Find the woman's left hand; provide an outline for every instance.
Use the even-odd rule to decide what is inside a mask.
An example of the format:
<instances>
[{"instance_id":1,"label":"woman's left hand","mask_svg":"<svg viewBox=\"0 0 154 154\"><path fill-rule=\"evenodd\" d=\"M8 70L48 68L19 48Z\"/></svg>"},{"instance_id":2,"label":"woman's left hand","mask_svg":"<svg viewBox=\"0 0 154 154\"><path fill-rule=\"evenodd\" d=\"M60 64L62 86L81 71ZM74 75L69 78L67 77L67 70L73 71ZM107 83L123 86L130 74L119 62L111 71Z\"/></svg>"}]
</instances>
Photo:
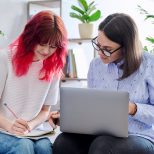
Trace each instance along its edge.
<instances>
[{"instance_id":1,"label":"woman's left hand","mask_svg":"<svg viewBox=\"0 0 154 154\"><path fill-rule=\"evenodd\" d=\"M58 120L59 122L60 115L59 111L54 111L52 112L51 112L48 118L48 120L51 126L54 127L55 124L55 129L57 124L58 126Z\"/></svg>"},{"instance_id":2,"label":"woman's left hand","mask_svg":"<svg viewBox=\"0 0 154 154\"><path fill-rule=\"evenodd\" d=\"M129 102L129 115L133 115L132 116L136 114L137 110L137 105L135 103L131 102Z\"/></svg>"}]
</instances>

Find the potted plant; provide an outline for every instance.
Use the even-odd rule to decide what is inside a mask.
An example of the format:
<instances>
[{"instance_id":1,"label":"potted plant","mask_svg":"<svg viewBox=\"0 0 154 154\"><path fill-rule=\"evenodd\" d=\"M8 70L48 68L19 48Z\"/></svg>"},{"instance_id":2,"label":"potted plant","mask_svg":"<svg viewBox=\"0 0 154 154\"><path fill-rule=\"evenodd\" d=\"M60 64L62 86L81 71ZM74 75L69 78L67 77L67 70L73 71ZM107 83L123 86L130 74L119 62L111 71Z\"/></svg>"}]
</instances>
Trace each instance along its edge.
<instances>
[{"instance_id":1,"label":"potted plant","mask_svg":"<svg viewBox=\"0 0 154 154\"><path fill-rule=\"evenodd\" d=\"M93 29L93 24L90 23L93 22L94 22L101 18L101 11L97 9L96 10L96 5L94 1L93 1L90 3L87 2L87 0L77 0L79 5L79 6L72 5L71 8L74 12L70 12L70 17L75 18L81 21L83 23L79 24L79 33L81 38L90 38L92 37Z\"/></svg>"},{"instance_id":2,"label":"potted plant","mask_svg":"<svg viewBox=\"0 0 154 154\"><path fill-rule=\"evenodd\" d=\"M4 34L0 29L0 36L4 36Z\"/></svg>"},{"instance_id":3,"label":"potted plant","mask_svg":"<svg viewBox=\"0 0 154 154\"><path fill-rule=\"evenodd\" d=\"M144 9L139 5L138 6L138 7L140 11L140 13L145 15L145 20L150 20L151 19L152 20L152 24L154 24L154 14L149 14L149 12ZM151 47L152 48L150 48L146 46L144 46L144 50L148 52L154 53L154 37L150 36L148 37L146 37L146 39L149 43L150 41Z\"/></svg>"}]
</instances>

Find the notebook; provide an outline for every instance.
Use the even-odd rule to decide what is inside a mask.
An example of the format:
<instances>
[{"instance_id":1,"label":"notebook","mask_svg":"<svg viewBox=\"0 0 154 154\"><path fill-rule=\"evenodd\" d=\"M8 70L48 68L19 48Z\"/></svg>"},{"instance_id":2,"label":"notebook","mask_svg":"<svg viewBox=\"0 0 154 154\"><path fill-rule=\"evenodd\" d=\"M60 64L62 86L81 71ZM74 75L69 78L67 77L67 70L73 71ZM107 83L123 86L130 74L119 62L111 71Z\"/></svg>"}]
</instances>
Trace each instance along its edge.
<instances>
[{"instance_id":1,"label":"notebook","mask_svg":"<svg viewBox=\"0 0 154 154\"><path fill-rule=\"evenodd\" d=\"M62 87L61 86L60 93L60 130L63 132L73 133L86 134L99 135L103 134L107 134L119 137L128 137L128 108L129 96L128 92L116 91L105 91L97 89L78 88Z\"/></svg>"},{"instance_id":2,"label":"notebook","mask_svg":"<svg viewBox=\"0 0 154 154\"><path fill-rule=\"evenodd\" d=\"M44 123L40 125L36 128L30 132L24 135L19 135L11 134L8 132L7 132L4 130L0 128L0 132L2 132L9 135L15 136L19 138L27 138L34 139L38 139L46 137L49 137L55 134L55 132L48 122L44 122Z\"/></svg>"}]
</instances>

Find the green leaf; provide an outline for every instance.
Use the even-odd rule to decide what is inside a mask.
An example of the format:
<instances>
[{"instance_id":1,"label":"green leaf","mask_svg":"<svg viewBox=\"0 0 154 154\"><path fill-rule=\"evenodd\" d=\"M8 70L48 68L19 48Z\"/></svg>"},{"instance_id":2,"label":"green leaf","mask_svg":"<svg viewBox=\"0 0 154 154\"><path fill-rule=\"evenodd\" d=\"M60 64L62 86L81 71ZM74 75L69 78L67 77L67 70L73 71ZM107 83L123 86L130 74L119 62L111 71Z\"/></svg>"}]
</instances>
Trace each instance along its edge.
<instances>
[{"instance_id":1,"label":"green leaf","mask_svg":"<svg viewBox=\"0 0 154 154\"><path fill-rule=\"evenodd\" d=\"M0 29L0 35L4 36L4 34Z\"/></svg>"},{"instance_id":2,"label":"green leaf","mask_svg":"<svg viewBox=\"0 0 154 154\"><path fill-rule=\"evenodd\" d=\"M145 20L149 19L150 18L154 18L154 15L150 15L150 14L146 16Z\"/></svg>"},{"instance_id":3,"label":"green leaf","mask_svg":"<svg viewBox=\"0 0 154 154\"><path fill-rule=\"evenodd\" d=\"M86 1L87 0L78 0L80 4L81 4L85 11L89 10L88 9L88 5Z\"/></svg>"},{"instance_id":4,"label":"green leaf","mask_svg":"<svg viewBox=\"0 0 154 154\"><path fill-rule=\"evenodd\" d=\"M89 9L94 6L94 1L93 1L89 4L88 9Z\"/></svg>"},{"instance_id":5,"label":"green leaf","mask_svg":"<svg viewBox=\"0 0 154 154\"><path fill-rule=\"evenodd\" d=\"M92 22L98 20L101 16L101 12L100 10L96 10L95 0L91 1L88 5L87 0L77 0L79 5L79 7L78 7L74 5L71 6L71 9L76 12L71 12L70 15L70 17L78 19L84 23L87 23Z\"/></svg>"},{"instance_id":6,"label":"green leaf","mask_svg":"<svg viewBox=\"0 0 154 154\"><path fill-rule=\"evenodd\" d=\"M144 46L143 50L144 48L144 51L148 51L148 50L147 46Z\"/></svg>"},{"instance_id":7,"label":"green leaf","mask_svg":"<svg viewBox=\"0 0 154 154\"><path fill-rule=\"evenodd\" d=\"M84 16L83 14L83 18L86 23L88 23L89 19L89 17L86 13Z\"/></svg>"},{"instance_id":8,"label":"green leaf","mask_svg":"<svg viewBox=\"0 0 154 154\"><path fill-rule=\"evenodd\" d=\"M74 9L72 10L76 11L81 14L83 15L84 13L84 11L77 7L73 5L72 4L71 9Z\"/></svg>"},{"instance_id":9,"label":"green leaf","mask_svg":"<svg viewBox=\"0 0 154 154\"><path fill-rule=\"evenodd\" d=\"M95 12L90 16L89 17L89 22L92 22L98 20L101 16L101 12L102 11L98 10Z\"/></svg>"},{"instance_id":10,"label":"green leaf","mask_svg":"<svg viewBox=\"0 0 154 154\"><path fill-rule=\"evenodd\" d=\"M96 9L95 5L93 6L89 9L88 8L87 14L90 15L92 11L93 13L94 9L95 11Z\"/></svg>"},{"instance_id":11,"label":"green leaf","mask_svg":"<svg viewBox=\"0 0 154 154\"><path fill-rule=\"evenodd\" d=\"M152 43L153 45L154 43L154 38L152 37L146 37L146 40Z\"/></svg>"},{"instance_id":12,"label":"green leaf","mask_svg":"<svg viewBox=\"0 0 154 154\"><path fill-rule=\"evenodd\" d=\"M139 9L141 12L139 13L144 14L150 14L148 12L139 5L137 5Z\"/></svg>"},{"instance_id":13,"label":"green leaf","mask_svg":"<svg viewBox=\"0 0 154 154\"><path fill-rule=\"evenodd\" d=\"M84 18L83 20L83 16L81 16L75 13L71 12L70 13L70 17L75 18L79 20L84 23L85 23Z\"/></svg>"}]
</instances>

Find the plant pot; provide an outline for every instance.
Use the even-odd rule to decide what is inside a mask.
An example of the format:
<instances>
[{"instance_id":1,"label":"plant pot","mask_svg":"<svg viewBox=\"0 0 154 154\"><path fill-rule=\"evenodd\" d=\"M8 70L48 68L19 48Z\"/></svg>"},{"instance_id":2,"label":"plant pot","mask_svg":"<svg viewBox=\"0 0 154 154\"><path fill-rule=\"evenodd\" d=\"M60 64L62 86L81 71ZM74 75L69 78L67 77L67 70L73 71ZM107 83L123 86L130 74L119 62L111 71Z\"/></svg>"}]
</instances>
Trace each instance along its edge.
<instances>
[{"instance_id":1,"label":"plant pot","mask_svg":"<svg viewBox=\"0 0 154 154\"><path fill-rule=\"evenodd\" d=\"M85 23L81 23L83 24L79 24L79 30L80 38L92 38L93 30L93 24Z\"/></svg>"}]
</instances>

